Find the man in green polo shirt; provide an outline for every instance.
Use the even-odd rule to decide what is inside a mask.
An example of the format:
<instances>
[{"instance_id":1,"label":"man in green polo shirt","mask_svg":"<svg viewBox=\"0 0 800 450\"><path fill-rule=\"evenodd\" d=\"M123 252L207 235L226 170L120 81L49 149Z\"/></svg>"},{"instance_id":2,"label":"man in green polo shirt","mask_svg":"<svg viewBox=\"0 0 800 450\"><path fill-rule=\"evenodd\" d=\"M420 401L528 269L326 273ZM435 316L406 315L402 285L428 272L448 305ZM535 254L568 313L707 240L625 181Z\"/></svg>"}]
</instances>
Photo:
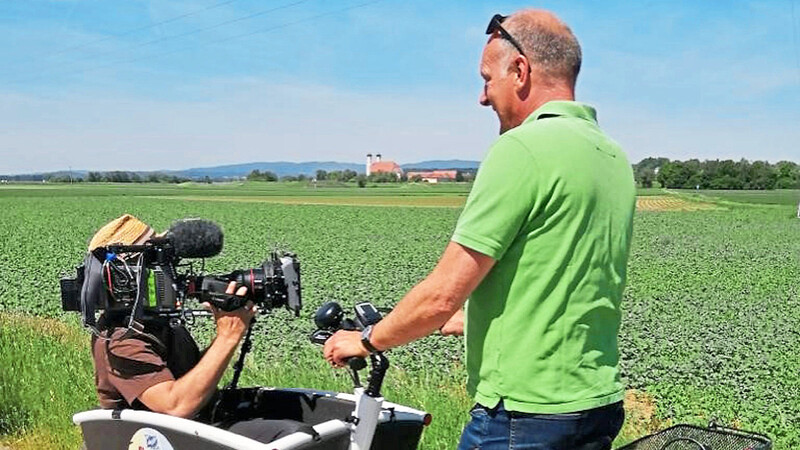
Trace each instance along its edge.
<instances>
[{"instance_id":1,"label":"man in green polo shirt","mask_svg":"<svg viewBox=\"0 0 800 450\"><path fill-rule=\"evenodd\" d=\"M568 27L550 12L525 9L508 17L494 16L486 32L490 35L479 68L485 82L479 103L493 108L499 118L501 135L485 157L452 238L435 269L397 304L396 309L364 336L354 332L339 332L325 345L325 356L333 365L341 365L345 358L401 345L440 329L446 334L460 334L465 327L468 390L476 402L458 448L609 449L623 422L623 387L619 375L617 338L635 203L635 189L631 167L620 147L599 129L594 108L574 101L574 88L581 61L580 45ZM465 324L460 311L469 296Z\"/></svg>"}]
</instances>

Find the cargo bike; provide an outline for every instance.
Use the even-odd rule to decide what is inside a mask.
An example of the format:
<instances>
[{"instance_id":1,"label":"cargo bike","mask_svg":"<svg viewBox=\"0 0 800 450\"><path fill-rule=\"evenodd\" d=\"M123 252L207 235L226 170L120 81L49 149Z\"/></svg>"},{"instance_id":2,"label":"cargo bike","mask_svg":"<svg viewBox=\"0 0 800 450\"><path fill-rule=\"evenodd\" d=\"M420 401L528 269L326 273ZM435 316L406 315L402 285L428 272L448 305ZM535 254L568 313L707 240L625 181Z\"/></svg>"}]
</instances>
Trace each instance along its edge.
<instances>
[{"instance_id":1,"label":"cargo bike","mask_svg":"<svg viewBox=\"0 0 800 450\"><path fill-rule=\"evenodd\" d=\"M198 450L227 450L231 449L254 450L350 450L389 449L404 450L417 448L423 429L432 420L429 414L410 407L386 401L381 395L382 382L389 366L388 358L381 353L371 355L368 363L362 358L353 358L348 363L354 385L353 394L309 389L260 387L238 388L237 382L243 366L243 360L251 345L250 336L251 327L246 338L230 385L221 391L207 421L189 420L152 412L135 410L92 410L75 414L72 421L81 427L84 439L84 448L88 450L140 449L157 450L183 449ZM326 303L317 313L315 319L318 329L310 336L313 343L322 344L338 329L358 329L380 319L380 313L369 303L357 304L355 319L344 319L341 307L334 303ZM253 419L280 420L293 432L265 444L226 429L231 422ZM369 366L369 378L365 386L360 383L359 371Z\"/></svg>"}]
</instances>

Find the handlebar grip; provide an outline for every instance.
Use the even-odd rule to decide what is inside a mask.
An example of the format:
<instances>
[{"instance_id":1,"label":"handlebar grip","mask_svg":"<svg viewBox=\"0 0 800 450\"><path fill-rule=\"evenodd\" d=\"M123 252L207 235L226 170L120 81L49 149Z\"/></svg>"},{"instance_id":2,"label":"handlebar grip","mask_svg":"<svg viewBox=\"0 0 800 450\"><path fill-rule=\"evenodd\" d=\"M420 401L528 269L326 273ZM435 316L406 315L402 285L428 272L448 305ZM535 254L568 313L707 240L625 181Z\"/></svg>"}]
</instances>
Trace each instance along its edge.
<instances>
[{"instance_id":1,"label":"handlebar grip","mask_svg":"<svg viewBox=\"0 0 800 450\"><path fill-rule=\"evenodd\" d=\"M333 336L333 331L327 330L317 330L308 337L313 344L324 345L329 338ZM364 369L367 365L366 360L361 357L352 357L345 360L346 365L351 369L356 371Z\"/></svg>"},{"instance_id":2,"label":"handlebar grip","mask_svg":"<svg viewBox=\"0 0 800 450\"><path fill-rule=\"evenodd\" d=\"M326 330L317 330L309 336L312 343L320 345L324 345L327 340L333 335L333 332Z\"/></svg>"},{"instance_id":3,"label":"handlebar grip","mask_svg":"<svg viewBox=\"0 0 800 450\"><path fill-rule=\"evenodd\" d=\"M365 358L361 357L351 357L346 360L346 363L351 370L357 371L366 368L367 364Z\"/></svg>"}]
</instances>

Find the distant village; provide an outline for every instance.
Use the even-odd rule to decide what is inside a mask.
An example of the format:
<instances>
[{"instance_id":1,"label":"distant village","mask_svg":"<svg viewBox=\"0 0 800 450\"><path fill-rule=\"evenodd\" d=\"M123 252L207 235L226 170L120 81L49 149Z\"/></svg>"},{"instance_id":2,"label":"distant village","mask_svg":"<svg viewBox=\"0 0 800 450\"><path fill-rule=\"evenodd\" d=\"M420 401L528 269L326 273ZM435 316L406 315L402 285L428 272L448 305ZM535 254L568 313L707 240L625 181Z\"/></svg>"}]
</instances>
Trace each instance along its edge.
<instances>
[{"instance_id":1,"label":"distant village","mask_svg":"<svg viewBox=\"0 0 800 450\"><path fill-rule=\"evenodd\" d=\"M412 170L405 172L395 161L382 161L382 154L376 154L374 160L372 154L367 154L366 168L365 173L367 177L371 176L376 177L382 174L388 174L397 178L397 180L405 180L413 182L419 182L436 183L443 182L464 181L466 177L460 170L434 170L430 171L416 170ZM467 177L472 177L471 171Z\"/></svg>"},{"instance_id":2,"label":"distant village","mask_svg":"<svg viewBox=\"0 0 800 450\"><path fill-rule=\"evenodd\" d=\"M395 161L383 160L380 153L374 155L370 153L366 155L366 163L360 171L357 164L339 163L256 163L239 165L238 174L231 172L233 166L222 166L203 169L192 169L185 171L153 171L145 172L123 171L66 171L20 175L0 176L0 184L11 182L75 183L90 182L119 183L170 183L199 182L204 183L237 181L288 182L332 183L341 182L354 182L363 187L368 183L396 183L400 182L423 183L469 182L474 179L477 169L473 168L458 168L434 169L423 167L405 170ZM340 170L326 170L313 167L322 166L328 168L332 165L348 167ZM193 170L205 170L206 174L192 174ZM259 167L242 171L242 166ZM431 163L439 163L441 168L441 161L435 161ZM456 164L464 162L452 161Z\"/></svg>"},{"instance_id":3,"label":"distant village","mask_svg":"<svg viewBox=\"0 0 800 450\"><path fill-rule=\"evenodd\" d=\"M406 171L395 161L383 160L381 154L374 155L370 153L366 155L366 163L364 167L364 173L349 169L329 171L318 169L313 176L302 175L286 175L281 177L270 171L263 172L258 169L251 171L246 178L251 181L309 181L313 183L320 182L347 182L356 181L359 186L364 186L367 182L380 183L403 182L432 183L473 181L477 169L454 169L438 170L414 169Z\"/></svg>"}]
</instances>

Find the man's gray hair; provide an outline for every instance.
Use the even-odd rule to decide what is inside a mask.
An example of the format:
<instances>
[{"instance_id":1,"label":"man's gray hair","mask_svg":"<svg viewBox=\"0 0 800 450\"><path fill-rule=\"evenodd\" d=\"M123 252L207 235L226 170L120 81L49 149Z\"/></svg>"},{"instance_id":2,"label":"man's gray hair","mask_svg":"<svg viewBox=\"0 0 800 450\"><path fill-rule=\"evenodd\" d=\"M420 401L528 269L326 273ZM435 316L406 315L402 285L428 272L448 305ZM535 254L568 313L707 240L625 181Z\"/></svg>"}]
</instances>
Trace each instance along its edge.
<instances>
[{"instance_id":1,"label":"man's gray hair","mask_svg":"<svg viewBox=\"0 0 800 450\"><path fill-rule=\"evenodd\" d=\"M577 39L568 26L551 13L540 10L523 10L511 15L502 25L519 43L530 63L550 76L568 81L574 86L581 67L582 57L581 49ZM508 47L516 51L511 43L507 42Z\"/></svg>"}]
</instances>

